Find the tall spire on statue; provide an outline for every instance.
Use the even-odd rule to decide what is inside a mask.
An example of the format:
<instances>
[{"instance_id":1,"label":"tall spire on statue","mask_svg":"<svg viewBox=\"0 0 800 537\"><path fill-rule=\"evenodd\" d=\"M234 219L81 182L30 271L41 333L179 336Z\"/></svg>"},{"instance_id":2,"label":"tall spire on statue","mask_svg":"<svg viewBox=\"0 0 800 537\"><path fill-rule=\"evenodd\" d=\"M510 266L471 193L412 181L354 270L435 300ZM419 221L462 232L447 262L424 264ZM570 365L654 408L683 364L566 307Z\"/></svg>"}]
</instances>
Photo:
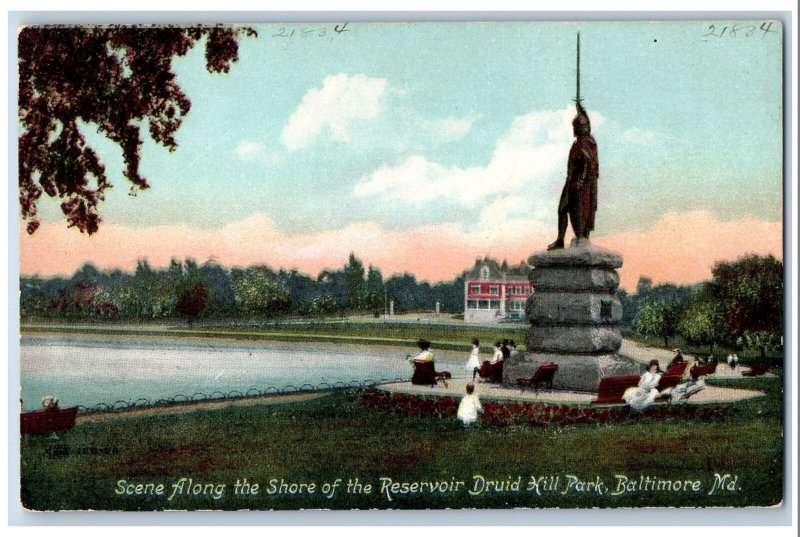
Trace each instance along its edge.
<instances>
[{"instance_id":1,"label":"tall spire on statue","mask_svg":"<svg viewBox=\"0 0 800 537\"><path fill-rule=\"evenodd\" d=\"M578 31L577 38L576 70L577 75L576 78L576 96L574 100L576 104L576 108L578 112L581 112L583 108L581 103L583 99L581 99L580 94L580 34Z\"/></svg>"}]
</instances>

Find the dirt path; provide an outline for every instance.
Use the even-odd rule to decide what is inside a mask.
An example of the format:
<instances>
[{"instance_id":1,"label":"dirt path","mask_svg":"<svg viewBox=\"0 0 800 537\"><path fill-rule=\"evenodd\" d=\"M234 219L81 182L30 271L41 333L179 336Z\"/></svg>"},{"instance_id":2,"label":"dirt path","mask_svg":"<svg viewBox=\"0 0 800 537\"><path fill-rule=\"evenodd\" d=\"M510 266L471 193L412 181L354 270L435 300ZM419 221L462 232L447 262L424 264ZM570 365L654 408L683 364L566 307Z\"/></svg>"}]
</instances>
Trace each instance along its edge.
<instances>
[{"instance_id":1,"label":"dirt path","mask_svg":"<svg viewBox=\"0 0 800 537\"><path fill-rule=\"evenodd\" d=\"M181 403L163 407L155 407L94 413L86 415L79 415L76 420L78 424L104 421L117 419L136 418L158 415L175 414L182 414L202 410L213 410L237 406L269 405L291 403L316 399L330 395L329 390L310 393L262 396L228 400L210 401L200 401Z\"/></svg>"}]
</instances>

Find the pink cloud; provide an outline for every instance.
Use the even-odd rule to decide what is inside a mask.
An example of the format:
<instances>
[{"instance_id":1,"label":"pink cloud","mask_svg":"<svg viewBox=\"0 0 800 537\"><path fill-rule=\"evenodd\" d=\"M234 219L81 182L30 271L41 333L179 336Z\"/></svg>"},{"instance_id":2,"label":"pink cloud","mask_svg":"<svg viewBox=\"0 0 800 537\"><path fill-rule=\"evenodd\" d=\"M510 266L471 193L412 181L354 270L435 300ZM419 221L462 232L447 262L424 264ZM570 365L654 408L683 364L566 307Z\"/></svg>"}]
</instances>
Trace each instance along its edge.
<instances>
[{"instance_id":1,"label":"pink cloud","mask_svg":"<svg viewBox=\"0 0 800 537\"><path fill-rule=\"evenodd\" d=\"M68 275L88 261L103 269L119 268L131 271L139 258L147 258L152 266L166 266L171 258L194 258L201 262L211 258L228 267L265 263L275 267L294 268L314 276L324 268L341 268L351 251L365 262L381 269L385 276L400 272L412 272L421 280L435 281L451 279L473 264L475 257L486 255L516 263L543 248L551 240L555 230L534 221L501 221L476 230L466 230L460 224L446 223L425 226L409 230L388 230L372 222L354 223L343 228L312 234L287 234L279 230L272 220L261 214L217 229L203 230L181 226L162 226L136 228L107 224L91 237L66 228L62 223L44 223L32 237L21 228L21 274ZM593 243L622 253L626 263L620 271L623 287L633 291L640 275L650 276L655 282L690 283L708 279L715 260L732 260L747 252L782 256L782 224L749 218L721 222L709 211L676 212L670 211L660 217L648 230L595 236Z\"/></svg>"}]
</instances>

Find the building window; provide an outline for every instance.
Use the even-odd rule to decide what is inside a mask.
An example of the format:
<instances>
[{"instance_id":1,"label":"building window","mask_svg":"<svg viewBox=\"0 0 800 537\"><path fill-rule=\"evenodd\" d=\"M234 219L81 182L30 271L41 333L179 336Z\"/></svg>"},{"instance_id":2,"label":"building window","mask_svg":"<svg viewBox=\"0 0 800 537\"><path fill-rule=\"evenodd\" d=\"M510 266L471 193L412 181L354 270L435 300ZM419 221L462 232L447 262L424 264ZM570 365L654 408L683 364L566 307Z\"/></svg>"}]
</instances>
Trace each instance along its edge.
<instances>
[{"instance_id":1,"label":"building window","mask_svg":"<svg viewBox=\"0 0 800 537\"><path fill-rule=\"evenodd\" d=\"M489 269L487 266L483 266L480 271L480 278L484 280L485 280L489 278Z\"/></svg>"},{"instance_id":2,"label":"building window","mask_svg":"<svg viewBox=\"0 0 800 537\"><path fill-rule=\"evenodd\" d=\"M474 300L469 300L468 303L468 308L471 309L478 309L478 301Z\"/></svg>"},{"instance_id":3,"label":"building window","mask_svg":"<svg viewBox=\"0 0 800 537\"><path fill-rule=\"evenodd\" d=\"M482 309L489 309L489 301L487 300L480 300L479 303L479 308Z\"/></svg>"},{"instance_id":4,"label":"building window","mask_svg":"<svg viewBox=\"0 0 800 537\"><path fill-rule=\"evenodd\" d=\"M522 286L516 286L515 289L515 293L519 295L520 294L522 294Z\"/></svg>"},{"instance_id":5,"label":"building window","mask_svg":"<svg viewBox=\"0 0 800 537\"><path fill-rule=\"evenodd\" d=\"M499 293L499 289L497 285L491 285L489 288L489 290L490 294L495 295L496 295Z\"/></svg>"},{"instance_id":6,"label":"building window","mask_svg":"<svg viewBox=\"0 0 800 537\"><path fill-rule=\"evenodd\" d=\"M491 300L493 301L490 301L490 309L491 309L495 310L500 309L500 301L495 300Z\"/></svg>"},{"instance_id":7,"label":"building window","mask_svg":"<svg viewBox=\"0 0 800 537\"><path fill-rule=\"evenodd\" d=\"M471 285L470 288L470 293L474 295L482 293L481 292L481 286L479 285Z\"/></svg>"}]
</instances>

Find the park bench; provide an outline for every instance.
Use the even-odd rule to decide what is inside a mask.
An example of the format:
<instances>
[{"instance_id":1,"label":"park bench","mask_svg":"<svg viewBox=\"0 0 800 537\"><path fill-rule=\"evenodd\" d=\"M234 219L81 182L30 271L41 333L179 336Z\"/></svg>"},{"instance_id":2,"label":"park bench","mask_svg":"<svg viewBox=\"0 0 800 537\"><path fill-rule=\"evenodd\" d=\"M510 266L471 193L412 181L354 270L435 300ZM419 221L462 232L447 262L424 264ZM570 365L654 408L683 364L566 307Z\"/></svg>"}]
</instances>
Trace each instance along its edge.
<instances>
[{"instance_id":1,"label":"park bench","mask_svg":"<svg viewBox=\"0 0 800 537\"><path fill-rule=\"evenodd\" d=\"M624 403L623 395L628 388L637 387L640 380L640 376L632 375L627 376L607 377L601 379L598 389L598 397L590 403L593 404L615 404ZM663 374L660 379L656 389L660 392L669 388L673 388L679 384L681 379L681 375ZM669 395L663 395L656 398L656 401L660 402L669 400Z\"/></svg>"},{"instance_id":2,"label":"park bench","mask_svg":"<svg viewBox=\"0 0 800 537\"><path fill-rule=\"evenodd\" d=\"M769 365L765 363L754 363L748 371L743 371L741 376L746 376L750 377L757 376L761 376L765 374L769 368Z\"/></svg>"},{"instance_id":3,"label":"park bench","mask_svg":"<svg viewBox=\"0 0 800 537\"><path fill-rule=\"evenodd\" d=\"M434 362L414 362L414 372L411 380L412 384L419 385L425 385L434 386L438 383L442 383L447 388L447 379L453 378L452 377L451 373L446 371L436 371L435 369Z\"/></svg>"},{"instance_id":4,"label":"park bench","mask_svg":"<svg viewBox=\"0 0 800 537\"><path fill-rule=\"evenodd\" d=\"M678 362L674 362L670 365L665 374L668 375L678 375L679 377L683 375L689 363L685 361L680 361Z\"/></svg>"},{"instance_id":5,"label":"park bench","mask_svg":"<svg viewBox=\"0 0 800 537\"><path fill-rule=\"evenodd\" d=\"M702 376L712 374L716 372L717 362L710 362L702 365L695 365L690 369L690 373L691 377L695 380Z\"/></svg>"},{"instance_id":6,"label":"park bench","mask_svg":"<svg viewBox=\"0 0 800 537\"><path fill-rule=\"evenodd\" d=\"M518 378L517 383L521 388L521 393L524 393L525 388L533 386L536 394L538 394L538 386L543 383L547 384L548 389L552 390L554 375L558 369L558 365L554 363L540 365L531 378Z\"/></svg>"},{"instance_id":7,"label":"park bench","mask_svg":"<svg viewBox=\"0 0 800 537\"><path fill-rule=\"evenodd\" d=\"M503 361L492 363L488 361L484 361L478 371L480 377L487 380L491 383L501 383L502 381Z\"/></svg>"},{"instance_id":8,"label":"park bench","mask_svg":"<svg viewBox=\"0 0 800 537\"><path fill-rule=\"evenodd\" d=\"M43 409L24 412L20 413L20 431L22 435L31 434L46 434L74 428L78 407L68 407L64 408Z\"/></svg>"},{"instance_id":9,"label":"park bench","mask_svg":"<svg viewBox=\"0 0 800 537\"><path fill-rule=\"evenodd\" d=\"M596 399L590 402L592 404L609 404L624 403L623 395L628 388L638 386L641 377L637 375L629 375L627 376L622 376L606 377L601 379L598 388L598 394Z\"/></svg>"},{"instance_id":10,"label":"park bench","mask_svg":"<svg viewBox=\"0 0 800 537\"><path fill-rule=\"evenodd\" d=\"M674 388L679 384L682 378L682 374L670 374L669 372L662 375L660 379L659 383L656 388L660 393L667 389ZM668 401L670 397L669 393L664 395L661 395L656 398L656 402Z\"/></svg>"}]
</instances>

